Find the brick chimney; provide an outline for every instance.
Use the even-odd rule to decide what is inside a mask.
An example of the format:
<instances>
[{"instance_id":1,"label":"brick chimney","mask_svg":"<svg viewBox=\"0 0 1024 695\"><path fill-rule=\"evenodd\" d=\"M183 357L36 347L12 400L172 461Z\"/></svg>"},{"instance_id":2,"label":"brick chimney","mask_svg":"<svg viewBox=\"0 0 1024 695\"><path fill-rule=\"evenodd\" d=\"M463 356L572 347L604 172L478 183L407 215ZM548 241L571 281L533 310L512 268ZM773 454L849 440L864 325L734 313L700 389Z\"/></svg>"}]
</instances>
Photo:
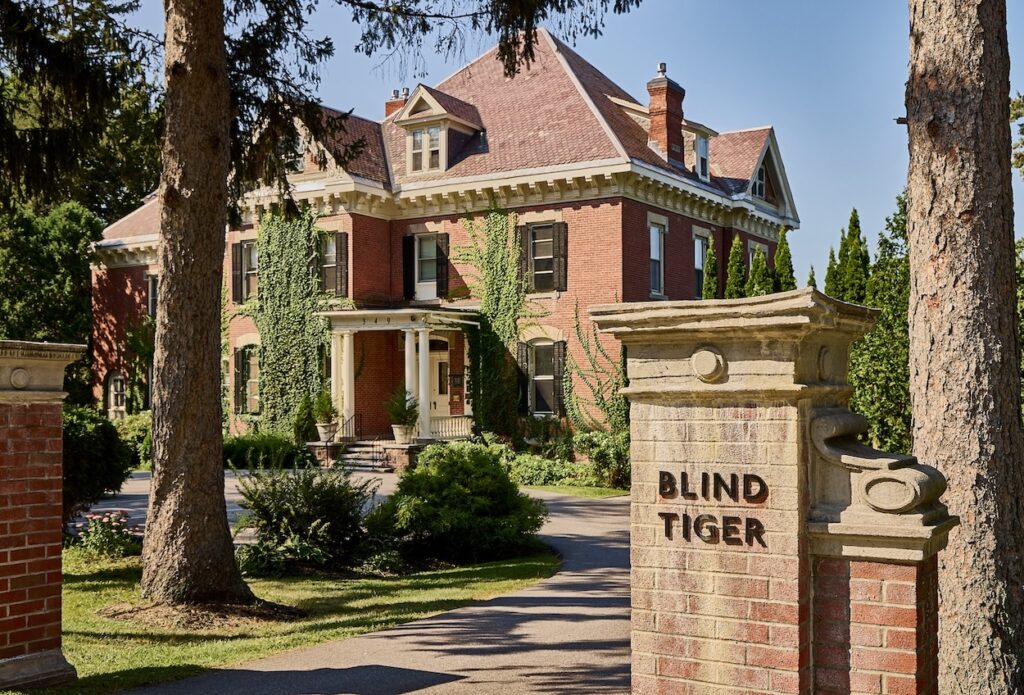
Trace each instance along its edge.
<instances>
[{"instance_id":1,"label":"brick chimney","mask_svg":"<svg viewBox=\"0 0 1024 695\"><path fill-rule=\"evenodd\" d=\"M658 76L648 82L647 87L650 99L649 103L650 127L649 137L668 158L669 164L682 168L684 167L684 143L682 129L684 89L666 76L666 63L658 63Z\"/></svg>"},{"instance_id":2,"label":"brick chimney","mask_svg":"<svg viewBox=\"0 0 1024 695\"><path fill-rule=\"evenodd\" d=\"M398 89L392 90L391 98L385 102L385 117L388 117L402 108L407 102L409 95L409 88L404 88L400 96Z\"/></svg>"}]
</instances>

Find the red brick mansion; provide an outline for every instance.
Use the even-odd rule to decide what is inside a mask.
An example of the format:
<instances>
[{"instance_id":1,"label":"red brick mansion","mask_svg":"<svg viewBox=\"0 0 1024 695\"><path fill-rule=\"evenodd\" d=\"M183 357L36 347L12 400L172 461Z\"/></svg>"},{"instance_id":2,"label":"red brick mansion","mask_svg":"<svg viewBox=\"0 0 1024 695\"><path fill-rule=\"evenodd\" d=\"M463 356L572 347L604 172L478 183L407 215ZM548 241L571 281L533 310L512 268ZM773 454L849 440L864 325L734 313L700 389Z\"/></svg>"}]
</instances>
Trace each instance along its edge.
<instances>
[{"instance_id":1,"label":"red brick mansion","mask_svg":"<svg viewBox=\"0 0 1024 695\"><path fill-rule=\"evenodd\" d=\"M559 40L541 30L534 63L514 78L505 77L494 48L435 86L421 85L386 102L384 121L349 117L345 139L366 141L361 154L343 166L317 167L311 154L291 178L294 199L317 210L322 231L323 288L355 307L331 312L330 382L344 420L358 419L363 434L380 433L389 428L382 401L403 383L421 400L420 437L436 433L467 413L465 326L473 324L473 299L454 300L468 271L450 258L455 248L468 242L463 220L481 217L493 202L517 215L524 250L521 265L533 302L545 315L522 330L518 355L524 378L523 407L533 415L562 413L561 376L566 354L580 351L574 332L574 309L599 303L692 299L700 296L708 240L714 239L721 292L729 246L737 235L751 255L759 247L772 259L779 227L796 228L799 220L772 127L721 133L684 115L684 90L661 70L647 85L647 104L637 101ZM93 275L95 394L114 417L124 408L126 381L125 333L132 323L157 307L160 270L155 263L159 218L156 198L105 229ZM243 201L244 224L227 232L224 264L232 308L259 292L258 221L275 200L269 195L252 194ZM251 318L235 315L230 321L226 369L232 410L237 414L258 412L258 333Z\"/></svg>"}]
</instances>

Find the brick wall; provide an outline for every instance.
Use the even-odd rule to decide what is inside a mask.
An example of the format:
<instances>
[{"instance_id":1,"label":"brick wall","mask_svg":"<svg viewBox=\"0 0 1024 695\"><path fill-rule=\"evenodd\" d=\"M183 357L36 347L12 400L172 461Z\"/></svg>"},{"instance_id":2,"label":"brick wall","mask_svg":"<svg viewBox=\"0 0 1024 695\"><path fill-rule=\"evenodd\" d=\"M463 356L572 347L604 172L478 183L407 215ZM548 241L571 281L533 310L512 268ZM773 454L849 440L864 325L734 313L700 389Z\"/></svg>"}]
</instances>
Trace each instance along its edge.
<instances>
[{"instance_id":1,"label":"brick wall","mask_svg":"<svg viewBox=\"0 0 1024 695\"><path fill-rule=\"evenodd\" d=\"M838 694L927 695L935 692L934 684L937 674L937 560L934 556L921 565L825 558L814 560L814 632L815 692L824 695Z\"/></svg>"},{"instance_id":2,"label":"brick wall","mask_svg":"<svg viewBox=\"0 0 1024 695\"><path fill-rule=\"evenodd\" d=\"M149 266L126 267L94 269L92 275L92 309L93 317L91 337L93 392L98 404L104 402L104 385L110 372L125 372L127 367L126 356L124 351L126 331L146 316L148 304L148 288L146 276L154 270Z\"/></svg>"},{"instance_id":3,"label":"brick wall","mask_svg":"<svg viewBox=\"0 0 1024 695\"><path fill-rule=\"evenodd\" d=\"M731 688L776 693L802 693L809 680L809 592L800 588L809 575L806 551L799 542L801 519L797 511L801 471L790 464L797 444L797 408L792 406L752 407L667 406L633 403L633 496L631 529L633 689L638 693L725 693ZM709 490L710 499L703 499L699 481L703 473L756 474L768 484L767 499L751 503ZM661 472L675 475L677 490L670 495L661 488ZM747 541L750 518L764 525L763 546L755 532ZM698 534L694 525L701 514L713 517L714 537L708 524ZM688 487L699 499L687 500L681 485L681 473L688 473ZM665 523L672 524L669 539Z\"/></svg>"}]
</instances>

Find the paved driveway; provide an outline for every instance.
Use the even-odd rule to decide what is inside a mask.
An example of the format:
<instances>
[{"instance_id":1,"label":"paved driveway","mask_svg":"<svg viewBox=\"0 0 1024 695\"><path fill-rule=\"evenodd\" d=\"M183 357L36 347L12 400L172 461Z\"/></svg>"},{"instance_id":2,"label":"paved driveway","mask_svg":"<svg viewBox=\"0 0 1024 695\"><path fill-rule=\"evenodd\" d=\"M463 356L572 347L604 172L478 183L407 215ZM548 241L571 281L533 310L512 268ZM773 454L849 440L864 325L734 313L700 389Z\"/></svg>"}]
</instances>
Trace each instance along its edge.
<instances>
[{"instance_id":1,"label":"paved driveway","mask_svg":"<svg viewBox=\"0 0 1024 695\"><path fill-rule=\"evenodd\" d=\"M629 637L628 498L586 499L536 492L547 504L552 515L542 531L542 537L564 557L561 571L555 576L522 591L384 631L289 652L234 667L214 670L185 680L132 692L158 695L189 695L200 693L251 695L398 695L406 693L461 693L514 695L520 693L626 693L629 688ZM111 507L144 509L146 485L140 477L125 488L125 495L112 501ZM228 478L229 515L237 512L237 494ZM385 476L382 493L394 488L394 476Z\"/></svg>"}]
</instances>

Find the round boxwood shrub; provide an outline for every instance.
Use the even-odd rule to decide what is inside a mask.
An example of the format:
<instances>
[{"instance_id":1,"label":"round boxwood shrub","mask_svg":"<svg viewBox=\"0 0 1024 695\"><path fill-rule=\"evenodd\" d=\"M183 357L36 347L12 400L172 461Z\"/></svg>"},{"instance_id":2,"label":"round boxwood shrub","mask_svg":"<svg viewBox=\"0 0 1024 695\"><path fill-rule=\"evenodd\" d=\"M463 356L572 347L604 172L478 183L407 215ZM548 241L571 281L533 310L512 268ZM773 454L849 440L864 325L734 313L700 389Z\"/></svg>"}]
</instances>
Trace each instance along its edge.
<instances>
[{"instance_id":1,"label":"round boxwood shrub","mask_svg":"<svg viewBox=\"0 0 1024 695\"><path fill-rule=\"evenodd\" d=\"M394 494L371 514L366 524L376 536L385 528L393 533L407 556L416 560L477 561L510 557L532 548L536 543L536 534L548 514L543 503L520 493L501 462L501 450L480 444L458 442L426 447L420 454L416 468L404 473Z\"/></svg>"},{"instance_id":2,"label":"round boxwood shrub","mask_svg":"<svg viewBox=\"0 0 1024 695\"><path fill-rule=\"evenodd\" d=\"M94 408L70 405L65 405L63 412L63 513L65 526L77 514L87 509L106 494L118 492L130 473L134 458L131 449L121 440L114 424Z\"/></svg>"}]
</instances>

